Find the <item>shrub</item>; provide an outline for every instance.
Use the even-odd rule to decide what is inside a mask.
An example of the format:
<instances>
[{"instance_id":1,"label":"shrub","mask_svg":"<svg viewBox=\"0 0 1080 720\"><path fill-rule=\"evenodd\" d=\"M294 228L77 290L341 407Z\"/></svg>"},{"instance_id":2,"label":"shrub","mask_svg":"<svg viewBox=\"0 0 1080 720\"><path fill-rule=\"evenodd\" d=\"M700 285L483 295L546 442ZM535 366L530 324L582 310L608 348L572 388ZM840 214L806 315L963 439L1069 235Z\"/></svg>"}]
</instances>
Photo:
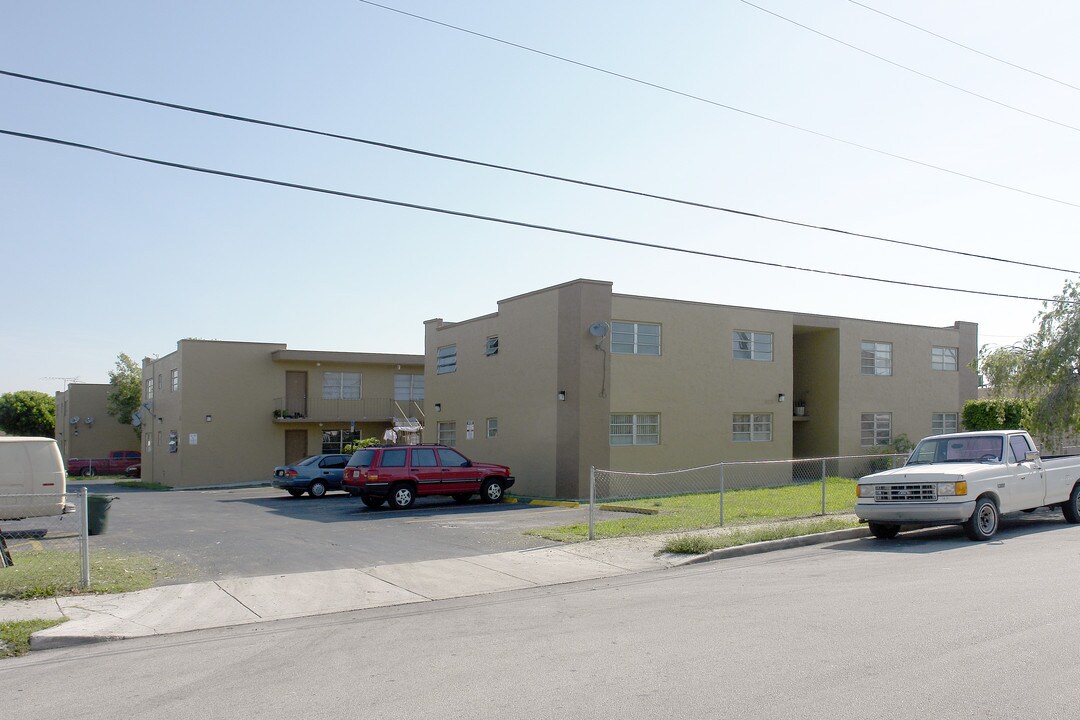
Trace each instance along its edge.
<instances>
[{"instance_id":1,"label":"shrub","mask_svg":"<svg viewBox=\"0 0 1080 720\"><path fill-rule=\"evenodd\" d=\"M1024 427L1024 413L1025 407L1023 401L1014 399L996 398L983 400L970 400L965 403L962 413L962 424L964 429L970 431L978 431L1012 429L1020 429Z\"/></svg>"}]
</instances>

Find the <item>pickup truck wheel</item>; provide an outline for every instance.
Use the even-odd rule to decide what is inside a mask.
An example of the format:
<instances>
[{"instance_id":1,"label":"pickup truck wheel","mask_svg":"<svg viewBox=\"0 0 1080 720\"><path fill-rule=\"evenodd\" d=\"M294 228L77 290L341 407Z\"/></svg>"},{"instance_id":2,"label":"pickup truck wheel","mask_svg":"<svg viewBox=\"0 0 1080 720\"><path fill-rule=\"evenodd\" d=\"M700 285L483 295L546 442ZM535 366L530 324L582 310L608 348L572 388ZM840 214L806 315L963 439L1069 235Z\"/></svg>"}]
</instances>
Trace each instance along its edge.
<instances>
[{"instance_id":1,"label":"pickup truck wheel","mask_svg":"<svg viewBox=\"0 0 1080 720\"><path fill-rule=\"evenodd\" d=\"M88 467L81 470L81 476L86 477L91 477L95 476L95 471L92 467Z\"/></svg>"},{"instance_id":2,"label":"pickup truck wheel","mask_svg":"<svg viewBox=\"0 0 1080 720\"><path fill-rule=\"evenodd\" d=\"M304 490L291 489L286 490L292 497L297 498L301 497L304 493Z\"/></svg>"},{"instance_id":3,"label":"pickup truck wheel","mask_svg":"<svg viewBox=\"0 0 1080 720\"><path fill-rule=\"evenodd\" d=\"M327 491L325 483L319 480L315 480L309 486L308 491L312 498L317 498L324 497Z\"/></svg>"},{"instance_id":4,"label":"pickup truck wheel","mask_svg":"<svg viewBox=\"0 0 1080 720\"><path fill-rule=\"evenodd\" d=\"M361 499L365 506L371 509L377 509L385 502L385 498L370 496L362 496Z\"/></svg>"},{"instance_id":5,"label":"pickup truck wheel","mask_svg":"<svg viewBox=\"0 0 1080 720\"><path fill-rule=\"evenodd\" d=\"M869 522L869 529L872 535L879 539L891 539L896 537L900 530L901 525L889 524L885 523Z\"/></svg>"},{"instance_id":6,"label":"pickup truck wheel","mask_svg":"<svg viewBox=\"0 0 1080 720\"><path fill-rule=\"evenodd\" d=\"M1075 524L1080 523L1080 483L1074 486L1067 502L1062 505L1063 514L1066 521L1071 524Z\"/></svg>"},{"instance_id":7,"label":"pickup truck wheel","mask_svg":"<svg viewBox=\"0 0 1080 720\"><path fill-rule=\"evenodd\" d=\"M467 503L471 499L472 495L471 493L461 493L452 495L453 500L458 503L461 504Z\"/></svg>"},{"instance_id":8,"label":"pickup truck wheel","mask_svg":"<svg viewBox=\"0 0 1080 720\"><path fill-rule=\"evenodd\" d=\"M482 501L489 503L496 503L501 501L503 496L503 487L498 481L489 479L483 483L480 494Z\"/></svg>"},{"instance_id":9,"label":"pickup truck wheel","mask_svg":"<svg viewBox=\"0 0 1080 720\"><path fill-rule=\"evenodd\" d=\"M398 484L391 487L388 499L391 509L406 509L413 505L415 501L415 491L409 484Z\"/></svg>"},{"instance_id":10,"label":"pickup truck wheel","mask_svg":"<svg viewBox=\"0 0 1080 720\"><path fill-rule=\"evenodd\" d=\"M963 525L965 532L971 540L980 541L988 540L996 533L999 523L999 512L995 503L989 497L983 497L978 500L973 514Z\"/></svg>"}]
</instances>

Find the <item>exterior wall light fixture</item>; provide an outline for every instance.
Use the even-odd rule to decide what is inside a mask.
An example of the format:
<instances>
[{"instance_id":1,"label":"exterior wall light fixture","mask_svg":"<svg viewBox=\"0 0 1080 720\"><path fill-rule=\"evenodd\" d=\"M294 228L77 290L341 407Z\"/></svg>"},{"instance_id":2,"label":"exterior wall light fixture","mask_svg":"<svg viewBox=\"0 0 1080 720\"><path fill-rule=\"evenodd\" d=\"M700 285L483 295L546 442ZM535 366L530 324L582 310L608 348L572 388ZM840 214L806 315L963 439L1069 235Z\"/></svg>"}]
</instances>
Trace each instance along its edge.
<instances>
[{"instance_id":1,"label":"exterior wall light fixture","mask_svg":"<svg viewBox=\"0 0 1080 720\"><path fill-rule=\"evenodd\" d=\"M786 395L783 393L779 393L777 397L778 404L779 403L784 403L786 399Z\"/></svg>"},{"instance_id":2,"label":"exterior wall light fixture","mask_svg":"<svg viewBox=\"0 0 1080 720\"><path fill-rule=\"evenodd\" d=\"M566 399L566 393L564 390L560 390L557 394L557 399L560 401L565 401Z\"/></svg>"},{"instance_id":3,"label":"exterior wall light fixture","mask_svg":"<svg viewBox=\"0 0 1080 720\"><path fill-rule=\"evenodd\" d=\"M434 407L436 412L441 412L442 408L441 403L435 403Z\"/></svg>"}]
</instances>

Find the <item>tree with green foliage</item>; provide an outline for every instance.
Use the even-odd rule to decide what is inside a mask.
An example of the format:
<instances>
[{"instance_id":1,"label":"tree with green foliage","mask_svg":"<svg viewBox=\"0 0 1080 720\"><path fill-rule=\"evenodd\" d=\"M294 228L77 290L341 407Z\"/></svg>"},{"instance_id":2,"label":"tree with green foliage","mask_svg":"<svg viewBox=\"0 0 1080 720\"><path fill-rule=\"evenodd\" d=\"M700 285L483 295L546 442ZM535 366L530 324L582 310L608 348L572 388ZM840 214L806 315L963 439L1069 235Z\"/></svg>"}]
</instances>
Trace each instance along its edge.
<instances>
[{"instance_id":1,"label":"tree with green foliage","mask_svg":"<svg viewBox=\"0 0 1080 720\"><path fill-rule=\"evenodd\" d=\"M996 397L1011 397L1024 402L1024 428L1054 445L1069 435L1080 434L1080 281L1067 280L1061 294L1045 304L1036 318L1038 330L1016 345L989 350L984 345L979 355L978 366Z\"/></svg>"},{"instance_id":2,"label":"tree with green foliage","mask_svg":"<svg viewBox=\"0 0 1080 720\"><path fill-rule=\"evenodd\" d=\"M0 395L0 430L13 436L44 437L55 437L56 406L54 397L38 391L23 390Z\"/></svg>"},{"instance_id":3,"label":"tree with green foliage","mask_svg":"<svg viewBox=\"0 0 1080 720\"><path fill-rule=\"evenodd\" d=\"M142 371L140 366L128 355L120 353L115 364L115 370L109 372L109 380L112 388L107 397L107 411L109 415L116 418L119 423L127 425L132 423L132 414L138 410L141 401ZM134 431L138 436L140 430L135 426Z\"/></svg>"}]
</instances>

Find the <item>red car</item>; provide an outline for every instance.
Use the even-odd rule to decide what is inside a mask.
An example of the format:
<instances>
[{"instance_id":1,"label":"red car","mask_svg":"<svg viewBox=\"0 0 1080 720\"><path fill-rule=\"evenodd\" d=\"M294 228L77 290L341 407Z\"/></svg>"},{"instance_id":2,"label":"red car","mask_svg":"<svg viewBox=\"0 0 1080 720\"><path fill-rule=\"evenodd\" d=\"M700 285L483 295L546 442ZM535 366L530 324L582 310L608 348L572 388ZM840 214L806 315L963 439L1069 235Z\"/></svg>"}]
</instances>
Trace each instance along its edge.
<instances>
[{"instance_id":1,"label":"red car","mask_svg":"<svg viewBox=\"0 0 1080 720\"><path fill-rule=\"evenodd\" d=\"M387 501L392 508L401 509L410 507L418 496L452 496L456 502L465 502L478 493L482 501L491 503L500 502L506 489L515 483L508 466L473 462L454 449L440 445L417 445L403 447L375 447L362 449L354 453L345 469L342 489L361 499L368 508L375 508Z\"/></svg>"}]
</instances>

